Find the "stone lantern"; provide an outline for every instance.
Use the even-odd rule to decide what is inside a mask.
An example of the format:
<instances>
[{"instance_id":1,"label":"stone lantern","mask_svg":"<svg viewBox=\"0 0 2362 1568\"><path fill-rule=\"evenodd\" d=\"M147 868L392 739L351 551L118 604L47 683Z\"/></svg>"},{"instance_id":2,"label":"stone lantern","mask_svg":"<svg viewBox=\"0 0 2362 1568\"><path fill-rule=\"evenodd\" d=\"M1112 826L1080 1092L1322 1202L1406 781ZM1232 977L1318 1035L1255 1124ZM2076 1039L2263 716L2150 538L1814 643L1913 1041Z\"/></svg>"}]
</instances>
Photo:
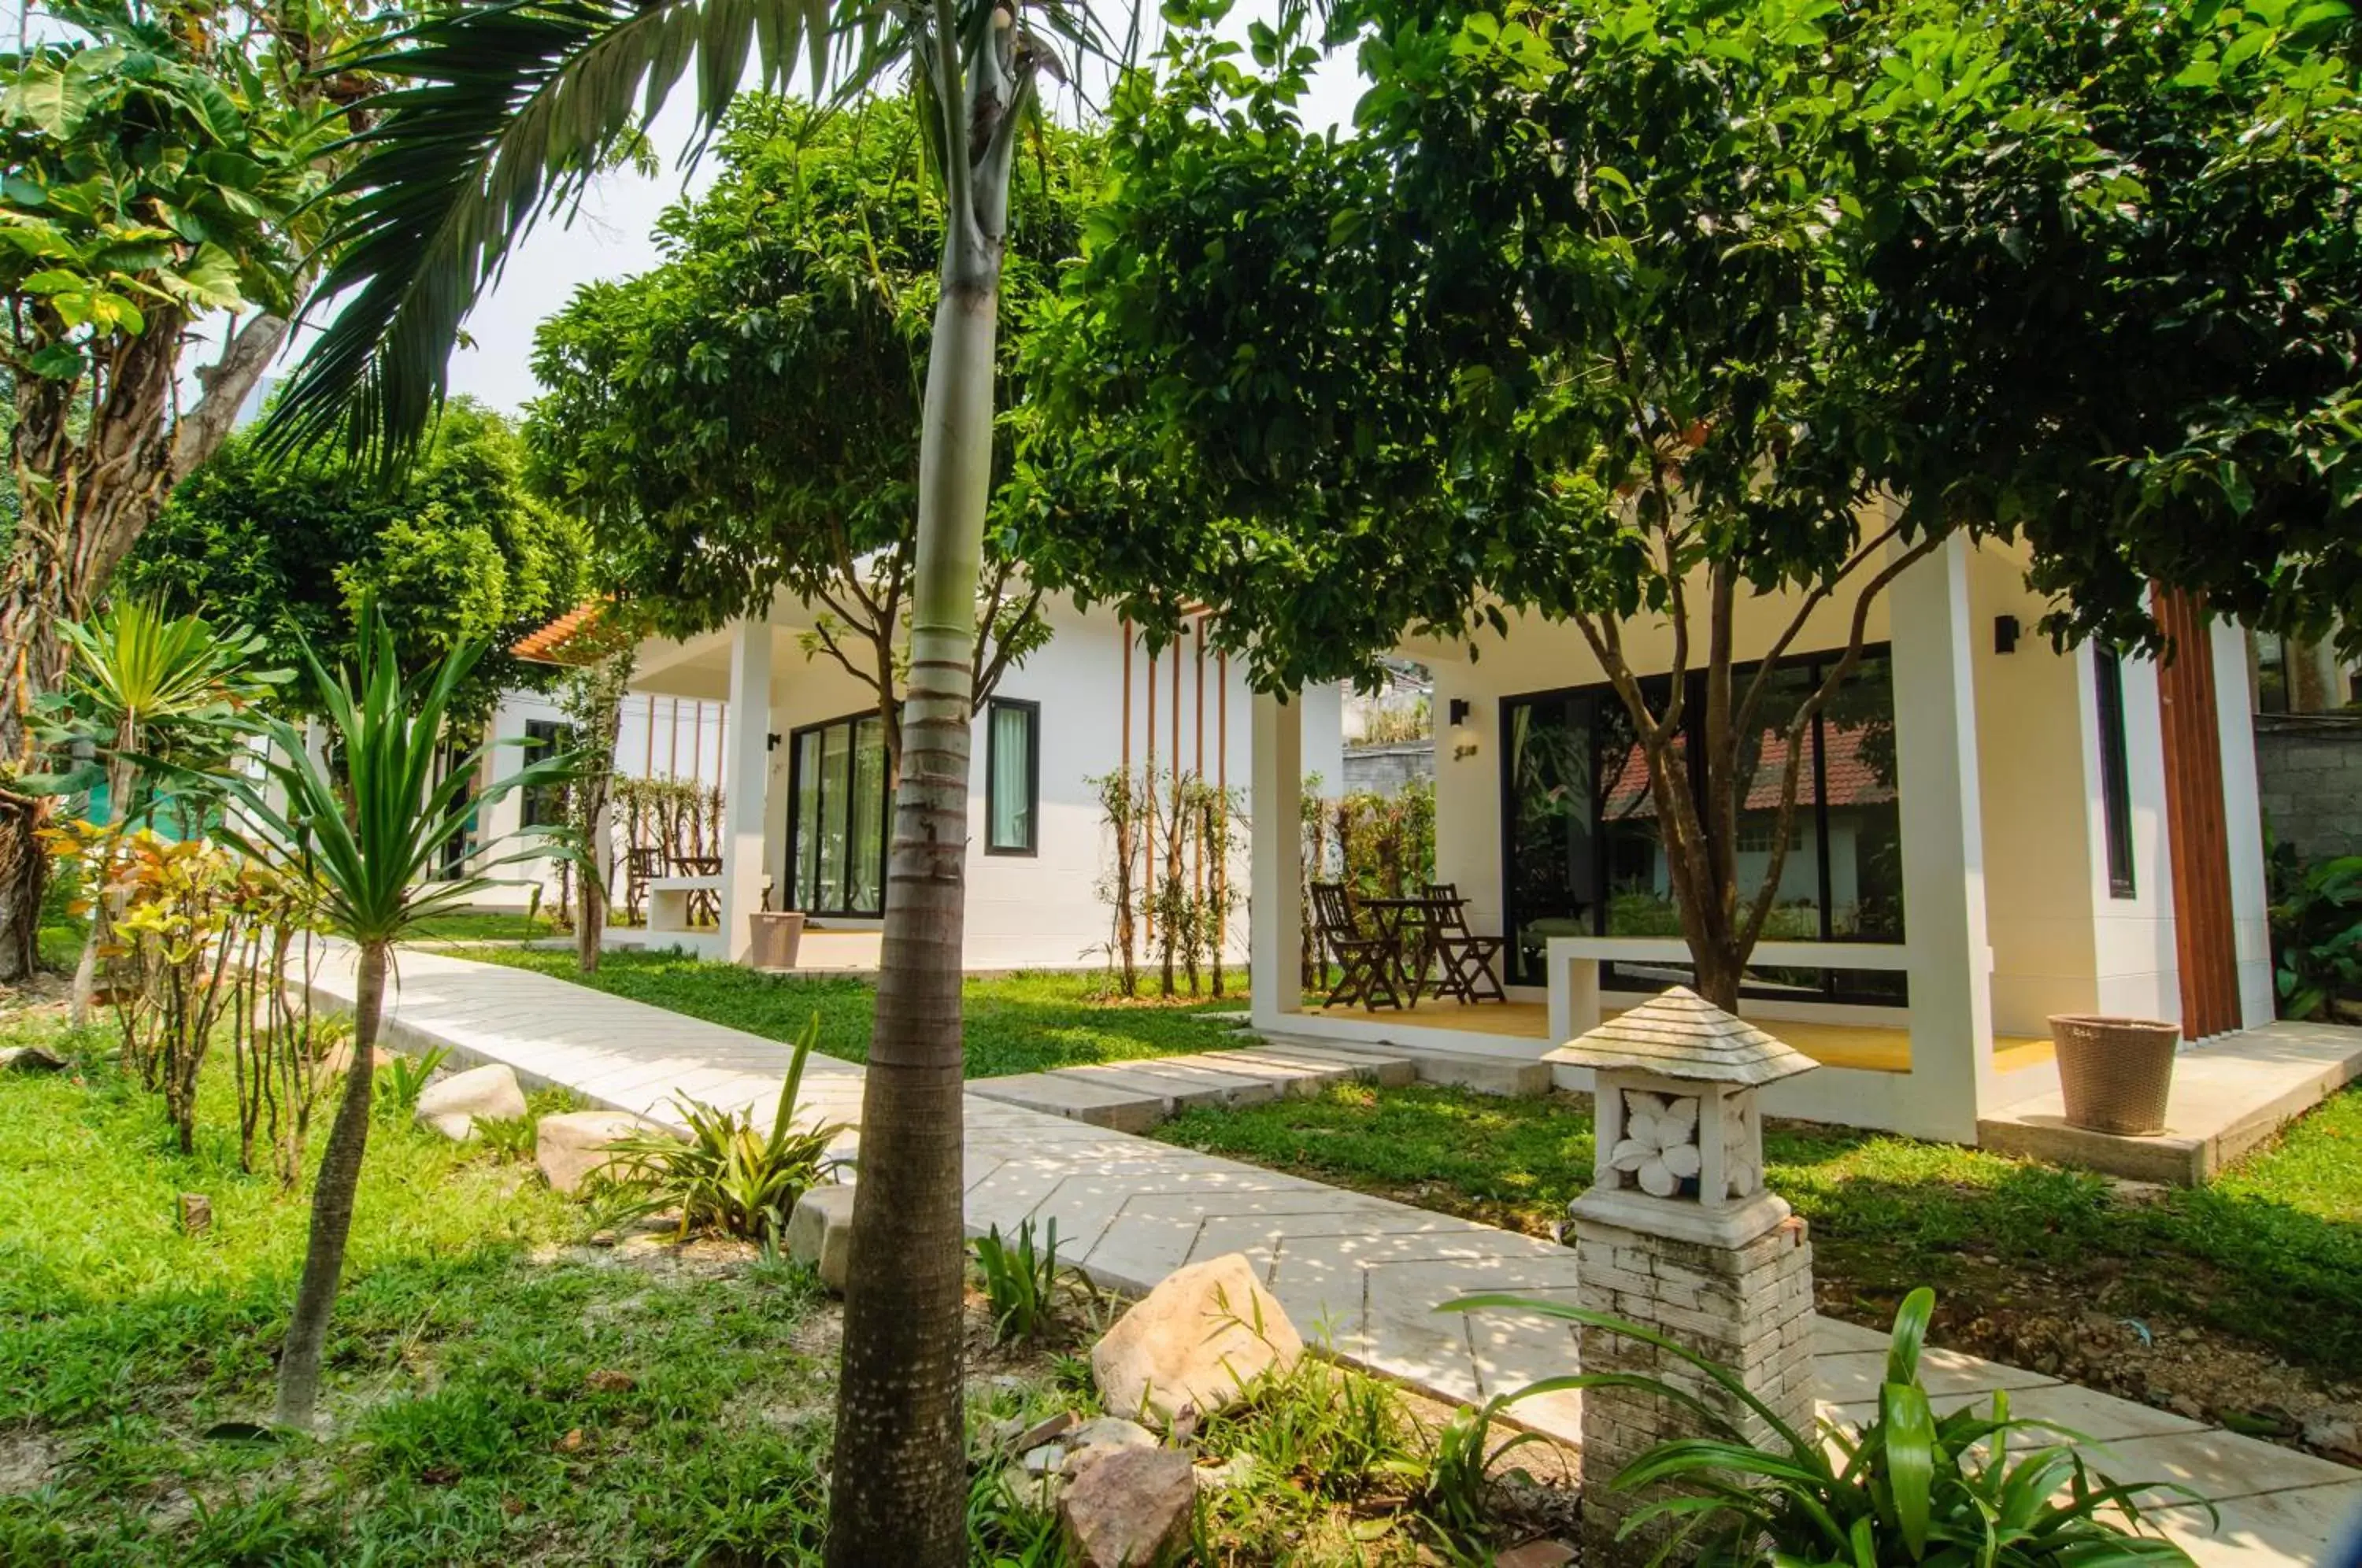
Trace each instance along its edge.
<instances>
[{"instance_id":1,"label":"stone lantern","mask_svg":"<svg viewBox=\"0 0 2362 1568\"><path fill-rule=\"evenodd\" d=\"M1811 1431L1815 1414L1812 1261L1803 1221L1764 1187L1759 1089L1816 1065L1779 1040L1678 986L1545 1055L1545 1061L1588 1067L1594 1073L1596 1144L1594 1185L1570 1204L1583 1306L1648 1328L1725 1366L1795 1430ZM1649 1448L1671 1437L1703 1435L1702 1423L1681 1407L1634 1390L1606 1387L1585 1391L1583 1420L1585 1474L1611 1477ZM1642 1372L1685 1389L1755 1440L1772 1435L1760 1418L1687 1363L1639 1341L1585 1326L1579 1336L1583 1370ZM1647 1562L1662 1532L1617 1542L1617 1527L1651 1495L1612 1491L1595 1486L1584 1498L1585 1562Z\"/></svg>"}]
</instances>

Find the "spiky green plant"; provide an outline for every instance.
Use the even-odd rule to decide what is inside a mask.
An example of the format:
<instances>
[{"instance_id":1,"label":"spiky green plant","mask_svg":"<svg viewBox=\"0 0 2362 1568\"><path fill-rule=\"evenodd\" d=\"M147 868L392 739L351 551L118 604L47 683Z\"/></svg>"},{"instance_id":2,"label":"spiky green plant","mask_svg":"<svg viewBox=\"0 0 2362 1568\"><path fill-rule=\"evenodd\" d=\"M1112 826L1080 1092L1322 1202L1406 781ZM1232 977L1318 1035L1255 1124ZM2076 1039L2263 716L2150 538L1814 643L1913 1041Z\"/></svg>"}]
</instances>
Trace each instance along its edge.
<instances>
[{"instance_id":1,"label":"spiky green plant","mask_svg":"<svg viewBox=\"0 0 2362 1568\"><path fill-rule=\"evenodd\" d=\"M219 834L251 856L296 868L316 889L322 923L359 947L354 1009L356 1065L373 1061L392 944L422 921L458 911L491 885L487 873L512 862L573 848L563 834L526 829L529 843L492 855L465 878L429 880L443 845L485 805L515 790L565 781L571 758L548 757L501 778L471 796L481 751L469 746L447 771L437 769L453 696L484 650L481 643L461 645L414 680L403 679L392 633L370 602L361 608L357 669L331 672L306 647L304 668L327 727L329 745L316 754L286 721L262 717L253 726L270 744L259 777L232 770L217 780L235 810ZM349 1071L315 1182L309 1242L279 1373L277 1420L284 1426L309 1430L315 1415L322 1353L341 1272L370 1125L374 1071Z\"/></svg>"},{"instance_id":2,"label":"spiky green plant","mask_svg":"<svg viewBox=\"0 0 2362 1568\"><path fill-rule=\"evenodd\" d=\"M2007 1393L1995 1393L1989 1413L1970 1406L1937 1419L1918 1369L1936 1297L1923 1286L1904 1297L1893 1322L1877 1415L1857 1433L1832 1423L1801 1431L1755 1395L1736 1373L1641 1325L1565 1303L1492 1294L1447 1303L1443 1310L1501 1309L1544 1316L1638 1341L1692 1368L1774 1435L1760 1447L1699 1393L1645 1373L1605 1372L1547 1379L1515 1393L1513 1399L1551 1392L1620 1389L1649 1394L1694 1424L1697 1432L1655 1444L1606 1483L1615 1490L1652 1493L1619 1527L1619 1540L1657 1528L1666 1536L1649 1561L1693 1562L1710 1568L2131 1568L2191 1562L2170 1540L2136 1533L2159 1497L2200 1501L2188 1488L2167 1483L2119 1484L2094 1471L2076 1445L2089 1441L2052 1423L2011 1417ZM2030 1449L2013 1446L2025 1433L2041 1434Z\"/></svg>"}]
</instances>

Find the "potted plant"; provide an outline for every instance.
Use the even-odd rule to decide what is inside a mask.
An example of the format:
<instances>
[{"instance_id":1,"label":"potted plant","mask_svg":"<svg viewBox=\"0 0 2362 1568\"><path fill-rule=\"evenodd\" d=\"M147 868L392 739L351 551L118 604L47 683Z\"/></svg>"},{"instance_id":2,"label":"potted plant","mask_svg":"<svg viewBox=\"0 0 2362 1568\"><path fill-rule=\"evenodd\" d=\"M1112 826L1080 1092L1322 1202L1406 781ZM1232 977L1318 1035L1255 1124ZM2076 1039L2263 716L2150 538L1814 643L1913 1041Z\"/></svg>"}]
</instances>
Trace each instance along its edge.
<instances>
[{"instance_id":1,"label":"potted plant","mask_svg":"<svg viewBox=\"0 0 2362 1568\"><path fill-rule=\"evenodd\" d=\"M2174 1058L2181 1036L2179 1025L2159 1021L2084 1014L2061 1014L2048 1018L2056 1048L2067 1122L2075 1127L2115 1135L2153 1136L2165 1132Z\"/></svg>"}]
</instances>

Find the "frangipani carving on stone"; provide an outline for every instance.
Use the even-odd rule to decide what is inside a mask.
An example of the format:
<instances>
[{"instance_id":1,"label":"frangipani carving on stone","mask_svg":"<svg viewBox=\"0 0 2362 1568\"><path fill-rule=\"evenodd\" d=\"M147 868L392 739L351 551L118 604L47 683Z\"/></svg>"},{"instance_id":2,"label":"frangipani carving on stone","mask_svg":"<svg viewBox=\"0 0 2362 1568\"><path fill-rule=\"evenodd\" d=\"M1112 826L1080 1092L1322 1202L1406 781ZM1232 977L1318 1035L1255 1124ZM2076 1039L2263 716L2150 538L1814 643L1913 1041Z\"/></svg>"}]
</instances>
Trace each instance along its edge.
<instances>
[{"instance_id":1,"label":"frangipani carving on stone","mask_svg":"<svg viewBox=\"0 0 2362 1568\"><path fill-rule=\"evenodd\" d=\"M1626 1090L1624 1096L1623 1136L1615 1143L1610 1162L1617 1171L1631 1174L1643 1191L1658 1197L1673 1197L1684 1181L1696 1179L1704 1166L1698 1141L1699 1102L1695 1098Z\"/></svg>"}]
</instances>

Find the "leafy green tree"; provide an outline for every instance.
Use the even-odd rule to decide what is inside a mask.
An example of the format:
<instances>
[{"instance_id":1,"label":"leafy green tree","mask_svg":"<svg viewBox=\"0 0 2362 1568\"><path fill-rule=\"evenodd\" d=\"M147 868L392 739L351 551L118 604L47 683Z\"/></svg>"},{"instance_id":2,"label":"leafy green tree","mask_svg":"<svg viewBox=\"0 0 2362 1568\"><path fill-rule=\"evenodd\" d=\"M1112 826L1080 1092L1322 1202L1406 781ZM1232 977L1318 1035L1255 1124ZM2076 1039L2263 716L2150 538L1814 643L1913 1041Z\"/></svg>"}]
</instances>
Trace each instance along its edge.
<instances>
[{"instance_id":1,"label":"leafy green tree","mask_svg":"<svg viewBox=\"0 0 2362 1568\"><path fill-rule=\"evenodd\" d=\"M899 698L908 662L902 635L916 546L914 501L923 383L940 286L944 200L923 169L924 140L910 105L893 99L830 113L765 94L739 100L716 141L722 171L709 193L669 210L657 224L665 263L634 280L589 285L538 330L535 370L547 392L533 405L525 428L546 491L589 520L615 571L609 587L675 635L764 611L782 589L819 610L809 644L877 693L890 778L900 767ZM1077 246L1076 195L1088 143L1047 127L1012 188L1013 215L999 302L1004 323L1021 319ZM988 530L972 659L971 711L980 711L1003 672L1047 638L1040 596Z\"/></svg>"},{"instance_id":2,"label":"leafy green tree","mask_svg":"<svg viewBox=\"0 0 2362 1568\"><path fill-rule=\"evenodd\" d=\"M1220 632L1269 686L1356 673L1407 632L1457 637L1522 607L1578 626L1615 688L1650 764L1650 791L1701 990L1726 1006L1775 905L1783 848L1753 886L1738 885L1741 803L1774 765L1784 847L1812 723L1848 686L1877 594L1953 533L2026 541L2063 634L2148 635L2142 596L2151 579L2305 625L2354 602L2350 573L2362 559L2341 447L2317 431L2348 403L2362 290L2350 242L2351 65L2329 48L2343 18L2202 7L2070 7L2046 0L1922 0L1850 12L1809 0L1636 6L1603 0L1493 9L1377 0L1337 14L1373 78L1352 139L1307 134L1295 113L1311 49L1259 28L1250 72L1201 26L1173 41L1164 83L1135 74L1117 93L1111 191L1060 307L1036 337L1026 556L1046 578L1119 595L1152 622L1192 598L1226 607ZM1738 678L1738 602L1777 593L1792 613L1758 675ZM2276 455L2226 468L2165 448L2213 417ZM1842 625L1840 654L1809 687L1777 666L1820 613ZM2173 373L2041 368L2060 343L2103 358L2123 337ZM1671 624L1672 679L1657 683L1625 653L1626 627ZM2285 456L2292 407L2316 424L2314 459ZM2246 90L2192 67L2237 55L2257 76ZM2233 270L2222 248L2246 244L2276 258ZM2209 292L2229 272L2244 279L2233 304ZM2276 290L2304 309L2274 317Z\"/></svg>"},{"instance_id":3,"label":"leafy green tree","mask_svg":"<svg viewBox=\"0 0 2362 1568\"><path fill-rule=\"evenodd\" d=\"M518 639L575 604L586 589L584 529L574 518L536 498L525 481L524 447L503 416L469 398L455 399L422 446L417 461L392 480L358 473L319 451L274 459L250 433L240 433L180 488L123 567L119 580L132 591L260 629L274 663L293 668L305 646L351 657L357 606L372 597L394 634L403 668L414 674L431 668L463 643L489 645L453 699L455 718L472 723L486 718L502 690L547 685L551 670L506 651ZM314 694L298 688L287 699L300 705Z\"/></svg>"},{"instance_id":4,"label":"leafy green tree","mask_svg":"<svg viewBox=\"0 0 2362 1568\"><path fill-rule=\"evenodd\" d=\"M33 766L24 718L38 695L57 690L66 657L56 627L88 615L112 572L175 486L218 447L281 347L335 204L322 203L335 146L351 127L344 105L361 95L360 79L319 71L361 26L339 0L239 0L224 6L182 0L72 0L43 8L58 28L0 60L0 364L15 392L6 447L16 517L0 578L0 759L20 772ZM15 978L31 966L42 861L30 848L39 806L13 791L0 791L0 978ZM188 364L197 328L219 326L210 360Z\"/></svg>"},{"instance_id":5,"label":"leafy green tree","mask_svg":"<svg viewBox=\"0 0 2362 1568\"><path fill-rule=\"evenodd\" d=\"M304 668L338 761L332 767L283 719L263 719L256 728L270 743L259 778L238 770L222 779L244 828L226 835L254 858L299 870L317 888L317 909L328 930L358 946L354 1054L315 1179L307 1250L278 1375L276 1420L306 1430L314 1421L323 1353L339 1280L368 1136L385 978L393 944L420 922L461 908L490 885L485 871L548 853L547 830L524 829L529 841L491 858L476 874L458 879L428 880L445 843L464 828L480 802L567 778L569 757L535 761L470 795L480 753L447 770L438 768L456 699L484 650L481 643L459 643L422 677L404 679L392 632L370 605L362 613L355 673L332 672L306 652Z\"/></svg>"},{"instance_id":6,"label":"leafy green tree","mask_svg":"<svg viewBox=\"0 0 2362 1568\"><path fill-rule=\"evenodd\" d=\"M952 0L899 9L832 7L819 0L588 0L566 6L468 6L422 21L370 63L403 85L338 189L355 202L320 297L349 293L279 406L281 437L298 442L348 429L360 456L398 462L423 432L444 389L448 353L464 315L518 232L569 195L697 65L699 118L710 131L750 69L775 86L805 57L815 85L857 98L888 79L907 84L946 215L921 412L900 787L897 790L881 973L862 1117L864 1180L857 1186L832 1482L829 1563L950 1568L964 1560L966 1478L961 1394L962 1215L961 948L977 586L991 488L999 307L1013 183L1042 71L1060 72L1053 43L1096 44L1087 15L1065 6ZM816 403L831 389L797 389Z\"/></svg>"}]
</instances>

